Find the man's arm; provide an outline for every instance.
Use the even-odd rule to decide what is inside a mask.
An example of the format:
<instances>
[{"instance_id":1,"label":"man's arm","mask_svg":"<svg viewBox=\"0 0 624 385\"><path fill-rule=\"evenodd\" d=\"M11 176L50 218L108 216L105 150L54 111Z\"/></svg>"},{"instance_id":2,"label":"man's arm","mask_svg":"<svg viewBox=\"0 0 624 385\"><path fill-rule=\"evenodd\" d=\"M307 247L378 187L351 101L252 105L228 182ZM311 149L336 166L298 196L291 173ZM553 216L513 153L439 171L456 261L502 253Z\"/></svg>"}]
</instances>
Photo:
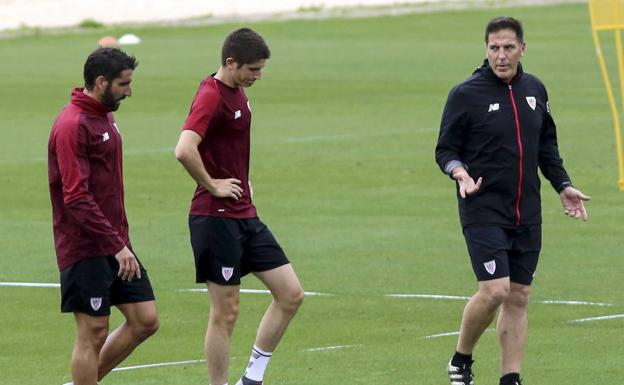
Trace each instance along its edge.
<instances>
[{"instance_id":1,"label":"man's arm","mask_svg":"<svg viewBox=\"0 0 624 385\"><path fill-rule=\"evenodd\" d=\"M551 115L548 101L546 101L546 111L544 117L544 121L540 136L539 159L539 167L543 174L550 182L553 188L559 193L563 208L564 214L577 219L582 217L585 222L589 218L583 202L592 199L573 187L569 177L563 165L563 161L559 154L555 122ZM544 89L547 100L547 95Z\"/></svg>"},{"instance_id":2,"label":"man's arm","mask_svg":"<svg viewBox=\"0 0 624 385\"><path fill-rule=\"evenodd\" d=\"M241 181L235 178L221 179L214 179L208 173L203 164L198 148L202 138L199 134L191 130L183 130L175 149L175 154L176 158L184 167L189 174L197 183L205 188L212 195L219 198L232 198L238 200L242 195L243 189L240 187Z\"/></svg>"}]
</instances>

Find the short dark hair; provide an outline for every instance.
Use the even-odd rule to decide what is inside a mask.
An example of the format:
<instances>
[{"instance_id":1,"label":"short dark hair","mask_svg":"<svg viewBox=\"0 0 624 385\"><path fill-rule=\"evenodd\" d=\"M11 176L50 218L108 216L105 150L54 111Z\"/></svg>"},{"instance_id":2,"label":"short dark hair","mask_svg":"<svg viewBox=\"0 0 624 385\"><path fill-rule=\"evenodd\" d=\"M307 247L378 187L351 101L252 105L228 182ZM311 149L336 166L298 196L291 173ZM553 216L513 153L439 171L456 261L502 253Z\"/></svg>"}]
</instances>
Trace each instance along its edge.
<instances>
[{"instance_id":1,"label":"short dark hair","mask_svg":"<svg viewBox=\"0 0 624 385\"><path fill-rule=\"evenodd\" d=\"M96 77L103 76L110 82L119 77L123 71L129 69L133 70L138 66L138 62L134 56L130 56L124 52L117 48L98 48L89 55L84 65L84 70L83 74L85 83L85 88L90 91L94 88Z\"/></svg>"},{"instance_id":2,"label":"short dark hair","mask_svg":"<svg viewBox=\"0 0 624 385\"><path fill-rule=\"evenodd\" d=\"M222 53L221 64L225 66L227 58L232 58L238 63L239 67L245 64L250 64L262 59L269 59L271 55L270 50L265 41L258 33L248 28L241 28L230 33L226 38L222 47Z\"/></svg>"},{"instance_id":3,"label":"short dark hair","mask_svg":"<svg viewBox=\"0 0 624 385\"><path fill-rule=\"evenodd\" d=\"M518 20L512 17L501 16L491 19L486 27L485 32L485 43L488 44L488 39L490 34L500 31L500 30L509 29L515 32L518 39L521 43L524 41L523 34L523 30L522 23Z\"/></svg>"}]
</instances>

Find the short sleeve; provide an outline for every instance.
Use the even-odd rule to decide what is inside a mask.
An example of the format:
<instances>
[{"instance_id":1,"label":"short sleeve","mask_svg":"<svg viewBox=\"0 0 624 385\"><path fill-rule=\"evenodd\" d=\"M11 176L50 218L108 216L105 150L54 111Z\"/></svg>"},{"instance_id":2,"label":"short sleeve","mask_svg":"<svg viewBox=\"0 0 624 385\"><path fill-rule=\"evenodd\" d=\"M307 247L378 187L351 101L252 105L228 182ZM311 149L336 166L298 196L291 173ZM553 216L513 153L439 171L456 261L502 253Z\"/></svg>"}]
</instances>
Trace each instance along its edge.
<instances>
[{"instance_id":1,"label":"short sleeve","mask_svg":"<svg viewBox=\"0 0 624 385\"><path fill-rule=\"evenodd\" d=\"M218 90L211 87L204 83L202 83L193 101L188 115L182 129L195 131L197 133L203 138L206 134L210 126L210 124L216 114L220 100L220 96Z\"/></svg>"}]
</instances>

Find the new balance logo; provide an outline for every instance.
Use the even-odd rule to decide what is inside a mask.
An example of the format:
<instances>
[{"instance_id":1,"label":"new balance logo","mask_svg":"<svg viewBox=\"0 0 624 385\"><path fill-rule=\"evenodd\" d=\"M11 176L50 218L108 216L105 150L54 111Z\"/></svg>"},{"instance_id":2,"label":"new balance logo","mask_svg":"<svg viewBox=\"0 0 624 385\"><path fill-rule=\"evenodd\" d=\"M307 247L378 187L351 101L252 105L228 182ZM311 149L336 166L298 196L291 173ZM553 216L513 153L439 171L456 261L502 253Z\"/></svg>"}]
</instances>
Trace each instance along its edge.
<instances>
[{"instance_id":1,"label":"new balance logo","mask_svg":"<svg viewBox=\"0 0 624 385\"><path fill-rule=\"evenodd\" d=\"M237 119L241 117L242 115L240 110L236 110L238 111L235 111L234 115L234 119Z\"/></svg>"},{"instance_id":2,"label":"new balance logo","mask_svg":"<svg viewBox=\"0 0 624 385\"><path fill-rule=\"evenodd\" d=\"M496 269L496 262L495 260L491 260L491 261L486 262L485 261L484 266L487 272L491 275L493 275Z\"/></svg>"},{"instance_id":3,"label":"new balance logo","mask_svg":"<svg viewBox=\"0 0 624 385\"><path fill-rule=\"evenodd\" d=\"M110 133L106 132L102 135L103 137L103 142L105 142L109 140L110 138L109 134Z\"/></svg>"},{"instance_id":4,"label":"new balance logo","mask_svg":"<svg viewBox=\"0 0 624 385\"><path fill-rule=\"evenodd\" d=\"M500 103L493 103L495 104L490 104L489 107L488 112L490 112L499 110L500 105L498 104Z\"/></svg>"}]
</instances>

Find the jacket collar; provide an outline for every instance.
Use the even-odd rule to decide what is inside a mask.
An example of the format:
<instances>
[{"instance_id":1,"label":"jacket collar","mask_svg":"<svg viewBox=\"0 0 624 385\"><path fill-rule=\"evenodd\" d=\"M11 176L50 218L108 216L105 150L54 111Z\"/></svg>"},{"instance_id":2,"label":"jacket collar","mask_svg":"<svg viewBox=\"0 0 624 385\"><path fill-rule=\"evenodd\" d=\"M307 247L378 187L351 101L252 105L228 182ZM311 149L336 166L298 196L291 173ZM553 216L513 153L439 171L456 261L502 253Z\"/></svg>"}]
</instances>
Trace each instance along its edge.
<instances>
[{"instance_id":1,"label":"jacket collar","mask_svg":"<svg viewBox=\"0 0 624 385\"><path fill-rule=\"evenodd\" d=\"M487 59L485 59L482 66L477 68L473 73L474 74L478 72L482 74L487 78L491 80L499 83L506 86L510 84L511 86L518 81L522 76L524 72L521 63L518 63L517 73L509 84L500 79L494 72L489 65Z\"/></svg>"},{"instance_id":2,"label":"jacket collar","mask_svg":"<svg viewBox=\"0 0 624 385\"><path fill-rule=\"evenodd\" d=\"M111 110L100 102L85 94L83 88L76 88L72 90L71 99L71 103L79 107L83 110L90 113L104 116L111 112Z\"/></svg>"}]
</instances>

